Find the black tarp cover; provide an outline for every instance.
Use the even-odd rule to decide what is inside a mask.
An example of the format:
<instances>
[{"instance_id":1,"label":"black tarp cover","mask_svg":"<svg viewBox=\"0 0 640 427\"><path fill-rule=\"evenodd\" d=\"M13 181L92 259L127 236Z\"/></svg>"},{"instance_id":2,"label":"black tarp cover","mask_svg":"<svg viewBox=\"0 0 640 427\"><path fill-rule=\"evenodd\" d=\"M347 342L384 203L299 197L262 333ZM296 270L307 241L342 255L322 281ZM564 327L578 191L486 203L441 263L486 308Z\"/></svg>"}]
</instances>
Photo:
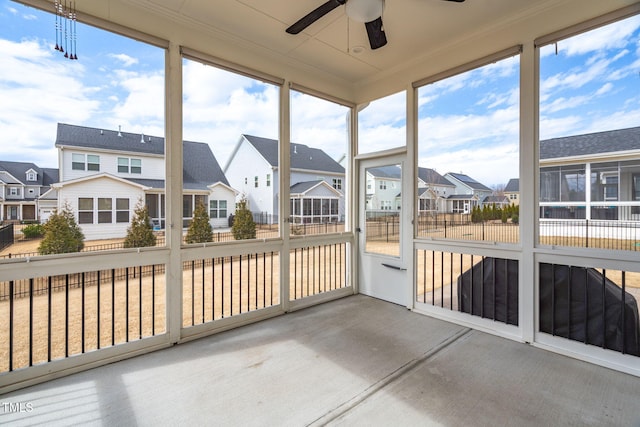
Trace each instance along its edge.
<instances>
[{"instance_id":1,"label":"black tarp cover","mask_svg":"<svg viewBox=\"0 0 640 427\"><path fill-rule=\"evenodd\" d=\"M540 267L540 331L582 342L633 355L640 356L640 327L637 303L634 297L626 291L623 295L622 288L595 269L571 266L547 264L542 263Z\"/></svg>"},{"instance_id":2,"label":"black tarp cover","mask_svg":"<svg viewBox=\"0 0 640 427\"><path fill-rule=\"evenodd\" d=\"M486 257L459 276L457 280L458 298L458 306L460 311L518 326L518 261L490 257Z\"/></svg>"}]
</instances>

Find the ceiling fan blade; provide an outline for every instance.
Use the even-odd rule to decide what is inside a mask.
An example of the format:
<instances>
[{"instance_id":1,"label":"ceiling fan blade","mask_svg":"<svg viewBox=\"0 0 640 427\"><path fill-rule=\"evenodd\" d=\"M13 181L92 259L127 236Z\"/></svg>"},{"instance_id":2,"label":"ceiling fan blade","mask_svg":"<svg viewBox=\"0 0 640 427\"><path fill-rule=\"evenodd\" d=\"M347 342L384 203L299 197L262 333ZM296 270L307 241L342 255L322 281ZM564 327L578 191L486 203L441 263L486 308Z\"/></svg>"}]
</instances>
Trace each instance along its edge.
<instances>
[{"instance_id":1,"label":"ceiling fan blade","mask_svg":"<svg viewBox=\"0 0 640 427\"><path fill-rule=\"evenodd\" d=\"M373 21L365 23L365 25L367 32L371 48L373 50L380 48L387 44L387 41L383 26L382 19L383 18L379 17Z\"/></svg>"},{"instance_id":2,"label":"ceiling fan blade","mask_svg":"<svg viewBox=\"0 0 640 427\"><path fill-rule=\"evenodd\" d=\"M346 3L346 0L329 0L308 14L286 29L286 32L290 34L298 34L313 23L334 9Z\"/></svg>"},{"instance_id":3,"label":"ceiling fan blade","mask_svg":"<svg viewBox=\"0 0 640 427\"><path fill-rule=\"evenodd\" d=\"M460 2L464 2L466 0L443 0L446 1Z\"/></svg>"}]
</instances>

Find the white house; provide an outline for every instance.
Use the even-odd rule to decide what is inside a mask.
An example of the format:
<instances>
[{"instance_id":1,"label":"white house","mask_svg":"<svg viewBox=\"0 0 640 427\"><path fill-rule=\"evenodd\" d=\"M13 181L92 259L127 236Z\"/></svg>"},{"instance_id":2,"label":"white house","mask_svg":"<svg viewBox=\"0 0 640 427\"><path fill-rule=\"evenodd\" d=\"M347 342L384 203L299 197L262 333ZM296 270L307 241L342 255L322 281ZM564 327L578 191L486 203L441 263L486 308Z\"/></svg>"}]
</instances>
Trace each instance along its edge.
<instances>
[{"instance_id":1,"label":"white house","mask_svg":"<svg viewBox=\"0 0 640 427\"><path fill-rule=\"evenodd\" d=\"M322 150L305 145L292 143L290 149L290 198L291 220L297 223L343 222L344 218L344 191L345 168ZM253 212L255 221L262 223L277 223L278 217L279 174L278 159L278 141L271 139L242 134L224 168L224 173L233 187L247 200L248 208Z\"/></svg>"},{"instance_id":2,"label":"white house","mask_svg":"<svg viewBox=\"0 0 640 427\"><path fill-rule=\"evenodd\" d=\"M32 163L24 162L0 161L0 220L17 221L34 221L41 220L43 215L50 211L46 202L41 203L42 196L50 190L51 184L58 181L58 170L50 168L41 168Z\"/></svg>"},{"instance_id":3,"label":"white house","mask_svg":"<svg viewBox=\"0 0 640 427\"><path fill-rule=\"evenodd\" d=\"M418 214L422 215L440 213L447 213L447 199L450 195L455 193L456 186L433 169L422 167L418 167Z\"/></svg>"},{"instance_id":4,"label":"white house","mask_svg":"<svg viewBox=\"0 0 640 427\"><path fill-rule=\"evenodd\" d=\"M401 167L394 165L369 168L366 171L366 210L371 211L398 211L401 207Z\"/></svg>"},{"instance_id":5,"label":"white house","mask_svg":"<svg viewBox=\"0 0 640 427\"><path fill-rule=\"evenodd\" d=\"M480 206L486 198L492 195L493 191L489 188L468 176L461 173L453 173L449 172L443 176L455 186L454 194L449 195L447 201L448 212L469 214L475 206Z\"/></svg>"},{"instance_id":6,"label":"white house","mask_svg":"<svg viewBox=\"0 0 640 427\"><path fill-rule=\"evenodd\" d=\"M164 186L165 163L164 158L164 138L131 133L63 124L59 124L55 146L58 148L60 181L52 186L57 192L57 204L59 208L67 204L75 213L79 224L88 240L123 237L133 215L133 211L139 202L146 203L154 227L164 228L165 209ZM229 184L208 145L204 143L183 141L183 227L188 226L197 203L202 203L209 208L212 227L228 227L228 216L235 212L235 198L237 193Z\"/></svg>"}]
</instances>

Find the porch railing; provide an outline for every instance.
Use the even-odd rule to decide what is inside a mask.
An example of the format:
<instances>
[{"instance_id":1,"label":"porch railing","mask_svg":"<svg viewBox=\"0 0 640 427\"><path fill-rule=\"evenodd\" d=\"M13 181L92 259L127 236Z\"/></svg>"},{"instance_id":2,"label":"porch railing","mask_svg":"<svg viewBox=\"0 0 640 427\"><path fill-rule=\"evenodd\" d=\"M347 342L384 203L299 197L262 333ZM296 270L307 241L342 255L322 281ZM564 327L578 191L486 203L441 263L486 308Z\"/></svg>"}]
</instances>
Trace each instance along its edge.
<instances>
[{"instance_id":1,"label":"porch railing","mask_svg":"<svg viewBox=\"0 0 640 427\"><path fill-rule=\"evenodd\" d=\"M21 280L0 282L0 293L4 296L0 302L0 372L5 372L125 343L165 333L165 284L164 265L147 265L45 277L37 277Z\"/></svg>"}]
</instances>

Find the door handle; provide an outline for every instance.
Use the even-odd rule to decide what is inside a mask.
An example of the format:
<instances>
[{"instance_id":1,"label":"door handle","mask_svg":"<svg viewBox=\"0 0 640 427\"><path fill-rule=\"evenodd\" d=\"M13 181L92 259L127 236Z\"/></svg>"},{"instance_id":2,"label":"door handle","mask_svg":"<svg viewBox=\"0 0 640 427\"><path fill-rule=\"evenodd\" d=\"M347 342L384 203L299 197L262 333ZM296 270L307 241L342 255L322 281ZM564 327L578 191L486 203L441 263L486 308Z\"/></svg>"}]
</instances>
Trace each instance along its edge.
<instances>
[{"instance_id":1,"label":"door handle","mask_svg":"<svg viewBox=\"0 0 640 427\"><path fill-rule=\"evenodd\" d=\"M401 271L405 271L408 269L397 266L389 264L383 263L382 264L382 265L388 268L389 268Z\"/></svg>"}]
</instances>

